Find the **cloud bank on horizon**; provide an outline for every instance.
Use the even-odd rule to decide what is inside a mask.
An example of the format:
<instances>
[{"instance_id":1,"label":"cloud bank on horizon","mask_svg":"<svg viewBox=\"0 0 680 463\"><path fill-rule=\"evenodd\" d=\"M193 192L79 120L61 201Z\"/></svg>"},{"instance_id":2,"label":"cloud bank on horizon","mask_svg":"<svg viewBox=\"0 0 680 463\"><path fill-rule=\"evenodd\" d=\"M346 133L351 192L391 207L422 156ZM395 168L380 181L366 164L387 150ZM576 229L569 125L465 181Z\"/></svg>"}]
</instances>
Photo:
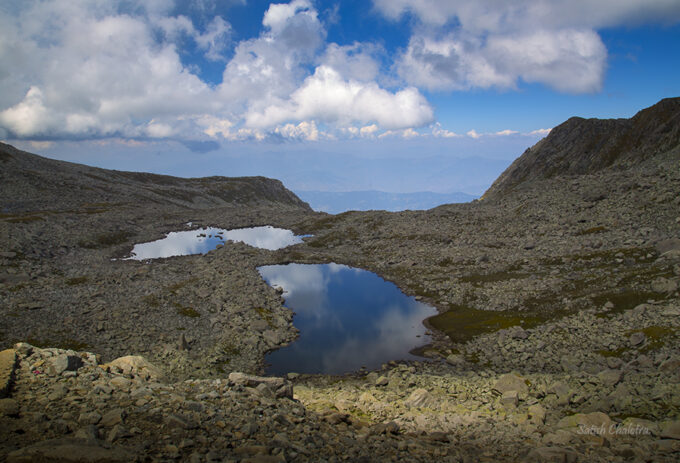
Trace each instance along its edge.
<instances>
[{"instance_id":1,"label":"cloud bank on horizon","mask_svg":"<svg viewBox=\"0 0 680 463\"><path fill-rule=\"evenodd\" d=\"M90 139L117 137L136 139L178 139L188 143L283 139L306 140L427 136L445 138L464 136L477 138L483 135L472 129L463 136L443 127L436 117L433 94L481 89L517 90L522 83L536 83L554 91L575 94L598 92L602 87L609 55L598 31L610 27L677 23L680 19L680 3L676 0L573 0L520 0L509 2L494 0L375 0L364 7L388 24L406 24L407 45L391 50L379 42L348 39L342 44L329 40L329 28L342 19L337 17L338 6L323 9L320 2L301 0L267 5L255 35L236 40L235 25L229 22L229 7L217 12L215 0L193 0L188 10L172 0L24 0L0 8L0 137L33 140ZM222 76L214 81L205 77L207 68L219 69ZM516 135L509 129L491 133L496 136ZM548 129L537 128L531 135L544 135ZM246 0L232 0L231 4L246 4Z\"/></svg>"}]
</instances>

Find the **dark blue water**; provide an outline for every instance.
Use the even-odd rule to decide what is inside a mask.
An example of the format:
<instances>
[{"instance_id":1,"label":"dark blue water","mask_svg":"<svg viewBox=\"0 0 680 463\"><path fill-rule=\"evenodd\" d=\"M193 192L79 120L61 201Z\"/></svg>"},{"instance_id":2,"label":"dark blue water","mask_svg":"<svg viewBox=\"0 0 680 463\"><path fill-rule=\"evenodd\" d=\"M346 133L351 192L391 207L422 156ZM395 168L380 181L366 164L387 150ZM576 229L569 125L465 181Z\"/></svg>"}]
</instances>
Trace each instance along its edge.
<instances>
[{"instance_id":1,"label":"dark blue water","mask_svg":"<svg viewBox=\"0 0 680 463\"><path fill-rule=\"evenodd\" d=\"M362 367L375 368L390 360L421 359L409 353L413 349L427 344L430 340L425 334L424 319L437 313L435 309L403 294L395 285L368 271L335 264L291 264L259 267L259 272L270 286L283 288L286 306L295 312L293 323L300 331L300 337L291 344L266 355L266 374L281 375L289 372L308 373L341 374L357 370Z\"/></svg>"}]
</instances>

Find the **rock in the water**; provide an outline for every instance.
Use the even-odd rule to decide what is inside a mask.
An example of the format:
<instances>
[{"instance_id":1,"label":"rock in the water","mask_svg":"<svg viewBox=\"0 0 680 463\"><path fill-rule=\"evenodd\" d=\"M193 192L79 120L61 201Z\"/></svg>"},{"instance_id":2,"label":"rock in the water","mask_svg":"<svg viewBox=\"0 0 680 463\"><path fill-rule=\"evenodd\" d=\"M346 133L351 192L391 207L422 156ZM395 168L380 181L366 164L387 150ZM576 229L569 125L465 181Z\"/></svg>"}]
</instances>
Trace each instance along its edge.
<instances>
[{"instance_id":1,"label":"rock in the water","mask_svg":"<svg viewBox=\"0 0 680 463\"><path fill-rule=\"evenodd\" d=\"M502 375L499 379L494 385L494 389L502 393L510 391L516 391L519 393L528 393L528 387L525 379L512 373Z\"/></svg>"},{"instance_id":2,"label":"rock in the water","mask_svg":"<svg viewBox=\"0 0 680 463\"><path fill-rule=\"evenodd\" d=\"M125 463L138 461L136 455L120 447L105 447L94 441L71 438L54 439L41 442L10 453L7 457L7 463L18 463L41 462L50 463L54 462L71 463Z\"/></svg>"}]
</instances>

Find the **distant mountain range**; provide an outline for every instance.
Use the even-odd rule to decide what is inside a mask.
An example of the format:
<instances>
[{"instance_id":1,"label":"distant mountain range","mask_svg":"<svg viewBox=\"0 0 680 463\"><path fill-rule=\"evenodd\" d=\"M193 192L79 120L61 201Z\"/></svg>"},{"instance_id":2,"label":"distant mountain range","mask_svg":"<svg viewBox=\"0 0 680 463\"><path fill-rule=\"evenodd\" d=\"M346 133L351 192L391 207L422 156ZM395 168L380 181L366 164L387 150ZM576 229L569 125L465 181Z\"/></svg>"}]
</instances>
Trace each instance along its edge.
<instances>
[{"instance_id":1,"label":"distant mountain range","mask_svg":"<svg viewBox=\"0 0 680 463\"><path fill-rule=\"evenodd\" d=\"M391 211L414 210L426 210L443 204L469 202L479 197L461 192L451 193L420 192L408 193L391 193L374 190L343 192L309 191L294 191L301 199L309 204L314 210L334 214L352 210L382 210Z\"/></svg>"}]
</instances>

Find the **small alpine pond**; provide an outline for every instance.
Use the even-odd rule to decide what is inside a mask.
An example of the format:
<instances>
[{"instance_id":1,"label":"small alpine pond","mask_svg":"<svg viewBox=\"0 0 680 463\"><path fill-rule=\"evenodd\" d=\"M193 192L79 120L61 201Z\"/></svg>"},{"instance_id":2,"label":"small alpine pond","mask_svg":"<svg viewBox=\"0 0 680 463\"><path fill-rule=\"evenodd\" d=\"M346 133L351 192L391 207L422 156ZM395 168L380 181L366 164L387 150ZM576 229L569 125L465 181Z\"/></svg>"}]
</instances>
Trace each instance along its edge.
<instances>
[{"instance_id":1,"label":"small alpine pond","mask_svg":"<svg viewBox=\"0 0 680 463\"><path fill-rule=\"evenodd\" d=\"M286 306L295 312L293 323L299 330L299 338L290 344L268 354L265 359L267 364L266 373L272 375L282 375L289 372L306 373L341 374L357 370L362 367L375 368L390 360L423 359L410 353L414 349L430 342L423 320L437 313L436 309L402 293L397 286L368 271L337 264L295 264L263 266L258 268L261 275L270 286L282 288Z\"/></svg>"},{"instance_id":2,"label":"small alpine pond","mask_svg":"<svg viewBox=\"0 0 680 463\"><path fill-rule=\"evenodd\" d=\"M138 260L143 260L195 254L204 254L230 241L242 242L251 246L271 250L280 249L295 244L301 243L304 236L294 235L293 231L269 226L254 227L228 230L209 227L185 231L171 232L164 238L151 242L136 244L133 248L131 254L127 259Z\"/></svg>"}]
</instances>

